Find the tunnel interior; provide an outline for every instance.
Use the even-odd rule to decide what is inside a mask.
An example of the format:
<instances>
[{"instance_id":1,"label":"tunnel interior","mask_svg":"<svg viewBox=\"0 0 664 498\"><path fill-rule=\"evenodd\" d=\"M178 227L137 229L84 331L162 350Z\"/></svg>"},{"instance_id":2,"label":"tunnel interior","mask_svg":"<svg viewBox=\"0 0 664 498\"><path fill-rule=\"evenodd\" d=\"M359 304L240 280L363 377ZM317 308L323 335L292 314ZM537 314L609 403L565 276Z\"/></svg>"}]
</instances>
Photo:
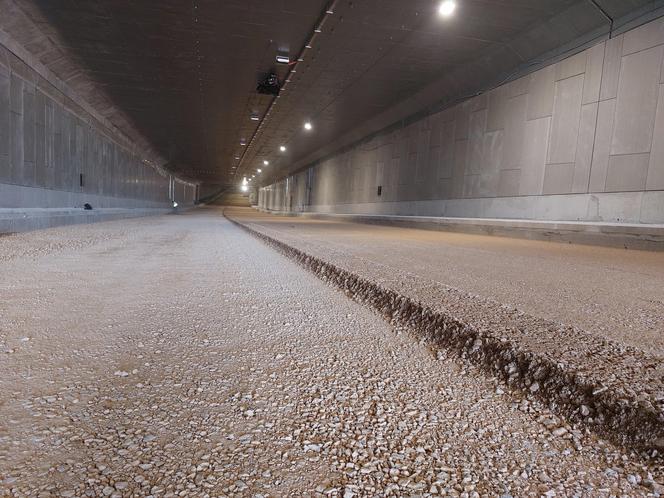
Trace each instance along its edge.
<instances>
[{"instance_id":1,"label":"tunnel interior","mask_svg":"<svg viewBox=\"0 0 664 498\"><path fill-rule=\"evenodd\" d=\"M402 497L664 497L664 0L0 0L0 497Z\"/></svg>"}]
</instances>

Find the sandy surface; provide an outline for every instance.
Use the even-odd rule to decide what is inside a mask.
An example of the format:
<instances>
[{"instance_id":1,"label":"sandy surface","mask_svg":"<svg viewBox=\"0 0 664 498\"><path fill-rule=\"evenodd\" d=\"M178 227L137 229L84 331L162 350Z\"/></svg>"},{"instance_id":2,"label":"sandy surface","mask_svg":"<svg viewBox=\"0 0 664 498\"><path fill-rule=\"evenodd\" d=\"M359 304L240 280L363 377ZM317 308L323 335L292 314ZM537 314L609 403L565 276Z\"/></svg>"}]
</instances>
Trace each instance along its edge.
<instances>
[{"instance_id":1,"label":"sandy surface","mask_svg":"<svg viewBox=\"0 0 664 498\"><path fill-rule=\"evenodd\" d=\"M458 358L432 354L428 348L344 296L228 222L215 210L201 210L188 214L56 229L0 238L0 496L192 496L488 496L653 496L661 491L656 469L559 419L536 401L511 391Z\"/></svg>"},{"instance_id":2,"label":"sandy surface","mask_svg":"<svg viewBox=\"0 0 664 498\"><path fill-rule=\"evenodd\" d=\"M499 237L419 230L292 217L287 218L262 214L252 210L231 209L231 214L242 216L244 221L260 225L310 245L343 252L371 263L405 271L422 279L423 285L435 282L516 307L529 314L575 326L594 334L634 346L664 358L664 253L554 243Z\"/></svg>"}]
</instances>

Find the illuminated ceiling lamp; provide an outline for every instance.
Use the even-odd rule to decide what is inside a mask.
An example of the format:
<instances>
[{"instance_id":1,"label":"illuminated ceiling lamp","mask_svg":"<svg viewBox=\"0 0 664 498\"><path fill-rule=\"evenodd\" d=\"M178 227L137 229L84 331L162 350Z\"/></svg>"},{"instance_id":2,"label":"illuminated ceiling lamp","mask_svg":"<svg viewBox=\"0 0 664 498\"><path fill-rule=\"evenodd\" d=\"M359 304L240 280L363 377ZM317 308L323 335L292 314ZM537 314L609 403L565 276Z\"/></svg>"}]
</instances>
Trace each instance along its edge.
<instances>
[{"instance_id":1,"label":"illuminated ceiling lamp","mask_svg":"<svg viewBox=\"0 0 664 498\"><path fill-rule=\"evenodd\" d=\"M456 0L443 0L439 7L438 11L440 16L445 17L449 17L453 15L457 7Z\"/></svg>"}]
</instances>

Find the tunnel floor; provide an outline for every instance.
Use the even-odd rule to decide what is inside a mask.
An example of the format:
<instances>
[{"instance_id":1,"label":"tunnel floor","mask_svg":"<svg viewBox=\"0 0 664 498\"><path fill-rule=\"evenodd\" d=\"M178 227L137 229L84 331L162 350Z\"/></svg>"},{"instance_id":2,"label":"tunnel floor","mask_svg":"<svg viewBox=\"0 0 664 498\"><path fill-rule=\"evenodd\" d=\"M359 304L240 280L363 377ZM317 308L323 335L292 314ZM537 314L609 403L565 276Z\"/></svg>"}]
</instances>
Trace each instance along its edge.
<instances>
[{"instance_id":1,"label":"tunnel floor","mask_svg":"<svg viewBox=\"0 0 664 498\"><path fill-rule=\"evenodd\" d=\"M202 209L185 214L67 227L0 238L0 496L164 496L345 496L651 496L661 491L657 466L555 415L537 399L505 389L502 383L455 355L432 351L404 329L393 326L222 217L220 209ZM359 246L341 233L335 243ZM485 259L478 249L473 261Z\"/></svg>"},{"instance_id":2,"label":"tunnel floor","mask_svg":"<svg viewBox=\"0 0 664 498\"><path fill-rule=\"evenodd\" d=\"M338 254L395 271L403 270L421 279L423 287L434 282L518 308L533 315L570 324L606 338L620 341L664 358L664 253L518 239L514 238L412 229L295 217L276 216L257 212L252 209L228 208L226 213L242 222L257 225L287 241L317 254Z\"/></svg>"}]
</instances>

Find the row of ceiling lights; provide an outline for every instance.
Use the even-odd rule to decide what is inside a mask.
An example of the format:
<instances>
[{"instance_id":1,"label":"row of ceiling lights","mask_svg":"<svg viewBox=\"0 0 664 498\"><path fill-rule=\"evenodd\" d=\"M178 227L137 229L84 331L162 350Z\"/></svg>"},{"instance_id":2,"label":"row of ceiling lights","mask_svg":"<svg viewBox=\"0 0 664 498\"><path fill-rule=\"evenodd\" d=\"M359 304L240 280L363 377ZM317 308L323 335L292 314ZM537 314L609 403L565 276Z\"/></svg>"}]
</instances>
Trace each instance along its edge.
<instances>
[{"instance_id":1,"label":"row of ceiling lights","mask_svg":"<svg viewBox=\"0 0 664 498\"><path fill-rule=\"evenodd\" d=\"M254 173L250 178L244 177L241 187L243 192L248 190L248 182L251 182L252 179L256 177ZM303 126L306 131L311 131L314 127L310 121L306 121ZM287 151L287 147L284 145L280 145L279 149L282 153ZM263 159L263 166L269 166L270 162L266 159ZM262 169L257 167L256 171L256 175L262 173ZM241 145L245 145L246 142L241 141ZM237 155L235 159L238 159Z\"/></svg>"},{"instance_id":2,"label":"row of ceiling lights","mask_svg":"<svg viewBox=\"0 0 664 498\"><path fill-rule=\"evenodd\" d=\"M443 17L449 17L453 15L457 8L456 0L443 0L440 4L438 10L439 15ZM254 179L256 174L252 174L251 178L243 177L241 188L245 193L248 189L248 183L252 181L253 177ZM305 121L303 127L305 131L311 131L313 128L311 121ZM259 122L260 118L257 113L252 113L251 120ZM285 145L280 145L279 149L282 153L286 152L287 148ZM246 139L241 139L240 143L241 147L246 145ZM263 165L268 167L269 161L267 160L263 160ZM259 174L262 173L262 168L258 168L255 173ZM237 155L234 159L241 159Z\"/></svg>"}]
</instances>

